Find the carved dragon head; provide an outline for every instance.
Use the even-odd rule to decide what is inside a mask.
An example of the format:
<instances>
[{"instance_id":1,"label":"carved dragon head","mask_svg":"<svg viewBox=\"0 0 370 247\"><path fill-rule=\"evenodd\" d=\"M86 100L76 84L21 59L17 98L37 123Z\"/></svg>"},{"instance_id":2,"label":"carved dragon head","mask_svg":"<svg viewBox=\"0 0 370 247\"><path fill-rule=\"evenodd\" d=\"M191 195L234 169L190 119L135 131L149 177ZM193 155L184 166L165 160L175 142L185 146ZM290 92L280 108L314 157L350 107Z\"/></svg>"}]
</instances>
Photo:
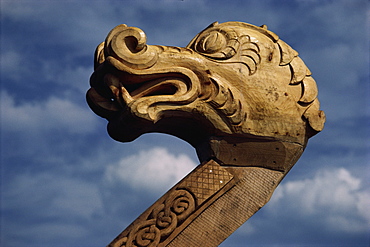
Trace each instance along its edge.
<instances>
[{"instance_id":1,"label":"carved dragon head","mask_svg":"<svg viewBox=\"0 0 370 247\"><path fill-rule=\"evenodd\" d=\"M274 190L301 155L310 137L322 130L326 116L319 109L318 92L315 80L311 77L311 73L295 51L264 26L260 27L240 22L227 22L222 24L214 23L198 34L185 48L154 45L147 45L145 32L137 28L119 25L110 32L105 41L97 47L95 55L95 70L90 80L91 86L87 94L87 102L94 112L109 121L108 131L112 138L125 142L130 141L147 132L159 132L178 136L194 146L202 163L155 203L115 239L109 246L190 246L197 242L207 243L206 246L216 246L268 201ZM203 233L194 240L194 231Z\"/></svg>"},{"instance_id":2,"label":"carved dragon head","mask_svg":"<svg viewBox=\"0 0 370 247\"><path fill-rule=\"evenodd\" d=\"M319 110L318 92L315 80L311 77L311 73L296 52L265 26L260 27L240 22L219 23L215 22L198 34L185 48L168 46L150 45L146 44L146 35L141 29L124 25L117 26L109 33L105 41L97 47L95 55L95 70L91 78L91 87L87 94L87 101L94 112L109 121L108 131L112 138L124 142L133 140L144 133L153 132L166 133L180 137L195 146L205 138L213 137L233 136L243 138L256 138L285 141L305 145L309 137L322 130L325 120L325 114Z\"/></svg>"}]
</instances>

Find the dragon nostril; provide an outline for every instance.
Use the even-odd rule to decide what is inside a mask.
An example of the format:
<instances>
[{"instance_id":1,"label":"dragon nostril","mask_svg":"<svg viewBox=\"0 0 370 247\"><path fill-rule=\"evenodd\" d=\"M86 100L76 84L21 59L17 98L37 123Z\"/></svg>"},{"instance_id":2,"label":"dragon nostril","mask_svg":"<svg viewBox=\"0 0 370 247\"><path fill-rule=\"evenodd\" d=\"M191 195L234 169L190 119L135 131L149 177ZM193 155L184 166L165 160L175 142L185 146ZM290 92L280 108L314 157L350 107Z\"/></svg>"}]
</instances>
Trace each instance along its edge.
<instances>
[{"instance_id":1,"label":"dragon nostril","mask_svg":"<svg viewBox=\"0 0 370 247\"><path fill-rule=\"evenodd\" d=\"M127 47L132 53L136 53L140 51L138 48L138 42L136 38L132 36L127 36L129 37L125 37L124 39Z\"/></svg>"}]
</instances>

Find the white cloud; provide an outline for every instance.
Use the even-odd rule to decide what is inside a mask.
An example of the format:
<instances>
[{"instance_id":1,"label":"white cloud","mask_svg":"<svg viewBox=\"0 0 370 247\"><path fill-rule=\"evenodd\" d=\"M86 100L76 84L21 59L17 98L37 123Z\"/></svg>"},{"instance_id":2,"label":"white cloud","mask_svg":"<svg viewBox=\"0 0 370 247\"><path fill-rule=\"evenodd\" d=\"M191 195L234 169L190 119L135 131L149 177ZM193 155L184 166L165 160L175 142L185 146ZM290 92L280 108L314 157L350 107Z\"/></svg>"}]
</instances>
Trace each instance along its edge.
<instances>
[{"instance_id":1,"label":"white cloud","mask_svg":"<svg viewBox=\"0 0 370 247\"><path fill-rule=\"evenodd\" d=\"M81 241L81 237L86 239L82 242L90 246L96 245L96 240L90 241L97 228L104 233L104 227L110 223L104 219L111 216L105 215L104 206L99 186L93 182L70 176L56 172L23 172L13 177L11 181L4 184L1 189L2 207L3 212L8 212L2 216L2 222L8 226L3 229L1 244L8 246L25 246L25 243L29 242L28 246L48 246L52 243L56 246L60 243L64 246L71 246L76 244L76 241Z\"/></svg>"},{"instance_id":2,"label":"white cloud","mask_svg":"<svg viewBox=\"0 0 370 247\"><path fill-rule=\"evenodd\" d=\"M370 224L370 215L367 213L370 212L370 190L364 188L363 182L360 178L354 177L346 168L335 168L331 170L321 170L312 178L301 180L287 182L279 186L266 209L271 213L283 210L291 212L292 217L314 218L320 223L332 230L346 233L357 232L366 232Z\"/></svg>"},{"instance_id":3,"label":"white cloud","mask_svg":"<svg viewBox=\"0 0 370 247\"><path fill-rule=\"evenodd\" d=\"M96 116L91 113L87 106L85 108L70 101L53 96L42 102L29 102L20 104L16 104L14 99L7 92L1 92L1 105L2 131L14 131L28 134L46 132L52 130L62 130L69 133L75 133L82 134L92 132L95 128L97 121Z\"/></svg>"},{"instance_id":4,"label":"white cloud","mask_svg":"<svg viewBox=\"0 0 370 247\"><path fill-rule=\"evenodd\" d=\"M21 77L19 72L23 69L23 66L21 66L22 60L22 56L18 53L16 51L10 50L6 50L8 51L5 51L0 54L1 68L1 72L5 74L5 73L9 75L9 77L15 80L18 80L23 77Z\"/></svg>"},{"instance_id":5,"label":"white cloud","mask_svg":"<svg viewBox=\"0 0 370 247\"><path fill-rule=\"evenodd\" d=\"M54 198L51 202L51 207L60 213L71 215L75 215L81 217L89 218L96 214L101 214L102 212L103 204L100 195L100 191L97 186L90 183L83 182L76 179L64 179L58 182L58 197Z\"/></svg>"},{"instance_id":6,"label":"white cloud","mask_svg":"<svg viewBox=\"0 0 370 247\"><path fill-rule=\"evenodd\" d=\"M88 67L80 66L73 66L67 65L61 69L57 64L57 62L45 61L40 72L45 78L45 80L61 85L65 88L67 94L76 94L82 98L90 87L89 83L89 79L92 73L93 73L93 69L92 64Z\"/></svg>"},{"instance_id":7,"label":"white cloud","mask_svg":"<svg viewBox=\"0 0 370 247\"><path fill-rule=\"evenodd\" d=\"M54 173L23 173L17 176L4 188L2 197L4 200L3 207L8 210L19 210L19 212L29 212L28 217L55 218L63 219L64 217L71 218L89 219L95 214L102 214L103 205L98 186L81 180L67 177Z\"/></svg>"},{"instance_id":8,"label":"white cloud","mask_svg":"<svg viewBox=\"0 0 370 247\"><path fill-rule=\"evenodd\" d=\"M118 182L122 183L126 183L130 185L135 189L159 192L164 192L176 183L191 171L196 165L187 155L181 154L177 156L170 154L165 148L153 148L153 149L142 151L122 159L118 163L107 166L105 177L110 183L114 183Z\"/></svg>"}]
</instances>

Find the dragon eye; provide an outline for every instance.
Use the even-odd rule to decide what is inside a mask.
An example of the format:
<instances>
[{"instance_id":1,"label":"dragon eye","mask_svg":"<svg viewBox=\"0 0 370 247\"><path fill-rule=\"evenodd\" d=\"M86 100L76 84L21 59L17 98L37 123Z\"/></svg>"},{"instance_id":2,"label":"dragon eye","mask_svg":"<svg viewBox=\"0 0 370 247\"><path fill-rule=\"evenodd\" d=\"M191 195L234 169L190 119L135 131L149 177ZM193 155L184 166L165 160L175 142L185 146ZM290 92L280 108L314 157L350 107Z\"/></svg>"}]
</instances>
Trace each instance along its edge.
<instances>
[{"instance_id":1,"label":"dragon eye","mask_svg":"<svg viewBox=\"0 0 370 247\"><path fill-rule=\"evenodd\" d=\"M212 31L208 33L207 33L200 37L198 41L196 46L197 50L198 51L202 53L207 53L209 54L214 53L225 47L225 46L227 42L225 36L221 33L217 31Z\"/></svg>"}]
</instances>

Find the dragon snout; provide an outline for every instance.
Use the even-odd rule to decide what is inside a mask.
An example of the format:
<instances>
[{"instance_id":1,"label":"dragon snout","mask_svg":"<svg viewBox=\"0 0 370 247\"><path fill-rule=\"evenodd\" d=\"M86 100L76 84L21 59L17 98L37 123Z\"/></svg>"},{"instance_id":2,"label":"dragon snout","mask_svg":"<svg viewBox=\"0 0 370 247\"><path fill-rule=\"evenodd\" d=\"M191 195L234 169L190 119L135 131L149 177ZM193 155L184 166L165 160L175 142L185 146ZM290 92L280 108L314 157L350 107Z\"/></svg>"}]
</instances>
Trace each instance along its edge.
<instances>
[{"instance_id":1,"label":"dragon snout","mask_svg":"<svg viewBox=\"0 0 370 247\"><path fill-rule=\"evenodd\" d=\"M206 73L195 73L193 70L202 66L194 64L201 59L192 59L193 52L192 49L168 46L147 45L145 33L141 29L134 27L128 27L123 24L116 27L110 32L105 40L97 48L95 54L95 70L90 79L91 88L87 95L89 104L96 114L108 119L115 118L119 112L125 112L129 111L133 114L139 114L141 118L153 121L164 115L160 111L168 109L163 105L169 105L176 108L191 103L202 93L203 97L207 96L203 89L202 82L209 80Z\"/></svg>"},{"instance_id":2,"label":"dragon snout","mask_svg":"<svg viewBox=\"0 0 370 247\"><path fill-rule=\"evenodd\" d=\"M158 58L158 49L154 46L150 46L146 44L146 34L141 29L134 27L128 27L124 24L121 24L113 29L108 35L105 41L98 46L95 53L95 69L107 59L115 59L132 69L146 69L154 65Z\"/></svg>"}]
</instances>

